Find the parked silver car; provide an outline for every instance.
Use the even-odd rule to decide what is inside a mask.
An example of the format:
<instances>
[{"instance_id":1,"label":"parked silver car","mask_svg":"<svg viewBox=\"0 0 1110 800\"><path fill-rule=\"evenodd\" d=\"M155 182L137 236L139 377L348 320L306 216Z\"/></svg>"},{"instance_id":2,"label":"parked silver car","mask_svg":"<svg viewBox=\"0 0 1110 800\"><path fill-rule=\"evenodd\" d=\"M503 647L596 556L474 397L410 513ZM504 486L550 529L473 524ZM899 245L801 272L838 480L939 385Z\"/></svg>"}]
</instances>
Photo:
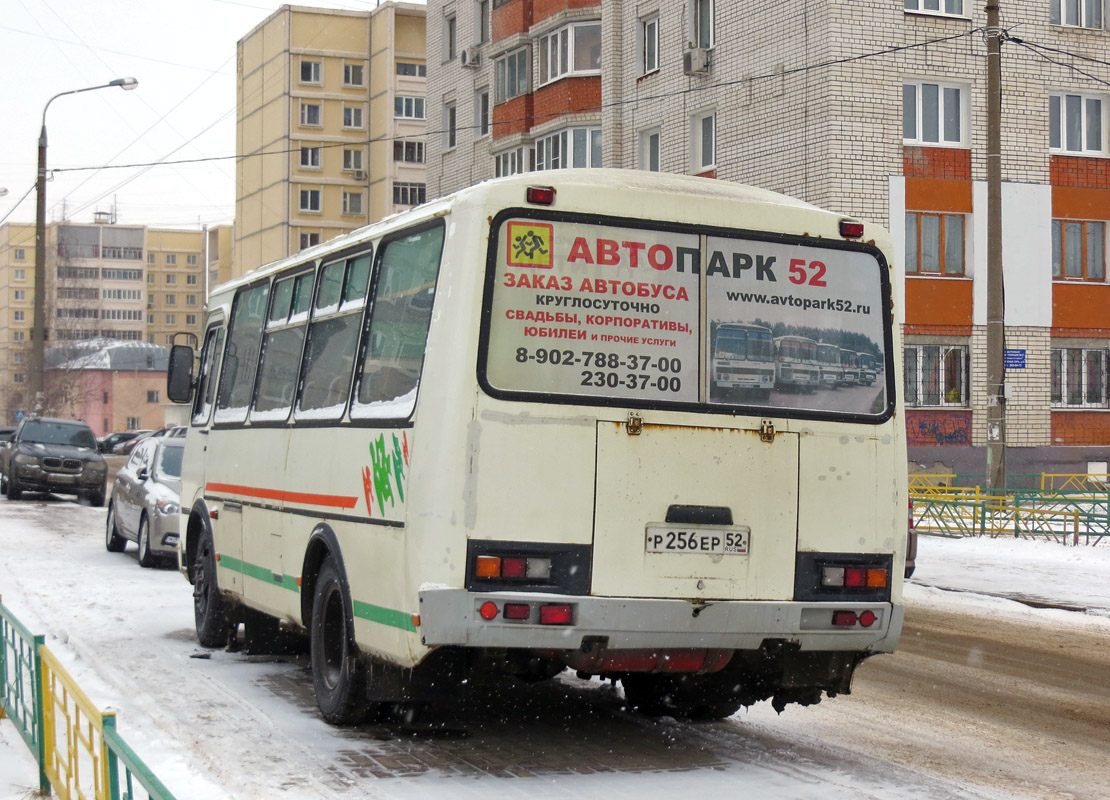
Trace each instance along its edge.
<instances>
[{"instance_id":1,"label":"parked silver car","mask_svg":"<svg viewBox=\"0 0 1110 800\"><path fill-rule=\"evenodd\" d=\"M138 563L143 567L151 567L175 554L177 548L181 466L185 442L182 438L157 437L143 440L135 448L116 476L106 522L106 549L112 552L123 552L128 540L138 542Z\"/></svg>"}]
</instances>

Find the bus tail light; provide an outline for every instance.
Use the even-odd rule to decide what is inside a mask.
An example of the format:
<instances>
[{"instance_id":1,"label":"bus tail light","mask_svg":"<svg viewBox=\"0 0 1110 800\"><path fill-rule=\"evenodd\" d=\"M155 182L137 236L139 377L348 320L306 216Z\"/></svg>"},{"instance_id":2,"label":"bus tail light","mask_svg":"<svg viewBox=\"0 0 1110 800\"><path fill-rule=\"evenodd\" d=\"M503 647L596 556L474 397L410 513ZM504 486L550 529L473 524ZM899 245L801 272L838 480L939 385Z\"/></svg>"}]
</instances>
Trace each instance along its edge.
<instances>
[{"instance_id":1,"label":"bus tail light","mask_svg":"<svg viewBox=\"0 0 1110 800\"><path fill-rule=\"evenodd\" d=\"M480 555L475 558L474 574L476 578L544 581L549 579L551 575L551 559L546 557L537 557Z\"/></svg>"},{"instance_id":2,"label":"bus tail light","mask_svg":"<svg viewBox=\"0 0 1110 800\"><path fill-rule=\"evenodd\" d=\"M911 496L908 501L908 529L912 531L914 527L913 500Z\"/></svg>"},{"instance_id":3,"label":"bus tail light","mask_svg":"<svg viewBox=\"0 0 1110 800\"><path fill-rule=\"evenodd\" d=\"M503 611L503 615L505 619L521 621L530 619L531 614L531 608L529 604L525 603L505 603Z\"/></svg>"},{"instance_id":4,"label":"bus tail light","mask_svg":"<svg viewBox=\"0 0 1110 800\"><path fill-rule=\"evenodd\" d=\"M832 625L836 627L854 627L858 626L866 628L870 628L878 621L878 617L873 611L867 610L859 613L849 610L838 610L833 612L832 617Z\"/></svg>"},{"instance_id":5,"label":"bus tail light","mask_svg":"<svg viewBox=\"0 0 1110 800\"><path fill-rule=\"evenodd\" d=\"M850 220L840 220L839 225L840 235L845 238L861 238L864 234L864 223Z\"/></svg>"},{"instance_id":6,"label":"bus tail light","mask_svg":"<svg viewBox=\"0 0 1110 800\"><path fill-rule=\"evenodd\" d=\"M823 587L847 588L851 589L884 588L888 585L889 574L887 569L862 566L824 566L821 572L821 582Z\"/></svg>"}]
</instances>

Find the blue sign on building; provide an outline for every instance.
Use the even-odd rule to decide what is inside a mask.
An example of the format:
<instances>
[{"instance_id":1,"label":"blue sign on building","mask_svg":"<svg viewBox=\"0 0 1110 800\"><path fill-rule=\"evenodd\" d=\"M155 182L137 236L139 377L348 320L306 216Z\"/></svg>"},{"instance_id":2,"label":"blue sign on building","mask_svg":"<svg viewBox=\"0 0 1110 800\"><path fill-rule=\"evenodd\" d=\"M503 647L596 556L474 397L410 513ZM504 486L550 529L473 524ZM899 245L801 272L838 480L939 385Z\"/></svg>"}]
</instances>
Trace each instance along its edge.
<instances>
[{"instance_id":1,"label":"blue sign on building","mask_svg":"<svg viewBox=\"0 0 1110 800\"><path fill-rule=\"evenodd\" d=\"M1004 349L1004 366L1008 369L1026 369L1026 349Z\"/></svg>"}]
</instances>

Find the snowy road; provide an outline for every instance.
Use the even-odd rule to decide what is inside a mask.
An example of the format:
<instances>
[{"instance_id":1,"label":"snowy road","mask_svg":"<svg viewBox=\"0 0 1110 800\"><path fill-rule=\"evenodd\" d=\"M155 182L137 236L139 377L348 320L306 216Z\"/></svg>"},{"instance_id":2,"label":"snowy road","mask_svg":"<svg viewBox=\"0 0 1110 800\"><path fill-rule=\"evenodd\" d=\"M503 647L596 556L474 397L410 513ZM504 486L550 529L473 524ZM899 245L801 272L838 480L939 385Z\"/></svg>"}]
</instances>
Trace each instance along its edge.
<instances>
[{"instance_id":1,"label":"snowy road","mask_svg":"<svg viewBox=\"0 0 1110 800\"><path fill-rule=\"evenodd\" d=\"M120 732L181 800L193 798L435 798L504 796L645 798L692 794L834 800L841 798L1110 798L1110 615L1098 601L1090 613L1029 609L1006 600L915 585L908 588L907 628L898 654L874 658L859 669L853 695L777 714L764 703L720 723L697 725L643 718L623 710L621 694L606 683L564 680L510 689L466 704L460 714L425 729L394 722L338 731L318 720L304 662L200 650L192 632L191 587L173 570L141 570L132 545L123 555L104 551L103 512L61 500L0 501L0 595L30 629L47 634L47 642L98 706L117 709ZM1069 598L1105 595L1110 584L1109 550L1006 542L954 542L925 539L917 578L934 586L1006 594L1009 586L1049 598L1058 580L1066 579ZM8 722L0 722L0 800L23 798L34 777L29 766L20 782L10 765L33 765ZM1031 575L1029 564L1047 573L1047 580Z\"/></svg>"}]
</instances>

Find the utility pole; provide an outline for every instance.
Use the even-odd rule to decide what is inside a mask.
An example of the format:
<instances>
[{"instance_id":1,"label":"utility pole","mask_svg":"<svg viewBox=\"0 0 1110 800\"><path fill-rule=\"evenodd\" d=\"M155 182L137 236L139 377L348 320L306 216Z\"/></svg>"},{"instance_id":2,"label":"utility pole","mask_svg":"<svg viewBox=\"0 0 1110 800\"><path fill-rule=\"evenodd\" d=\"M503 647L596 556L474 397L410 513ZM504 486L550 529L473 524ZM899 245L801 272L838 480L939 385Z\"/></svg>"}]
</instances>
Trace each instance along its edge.
<instances>
[{"instance_id":1,"label":"utility pole","mask_svg":"<svg viewBox=\"0 0 1110 800\"><path fill-rule=\"evenodd\" d=\"M1005 340L1005 312L1002 250L1001 165L1001 39L999 0L986 0L987 27L986 34L988 79L987 84L987 215L987 442L986 469L989 489L1004 490L1006 483L1005 456L1006 441L1004 344Z\"/></svg>"}]
</instances>

